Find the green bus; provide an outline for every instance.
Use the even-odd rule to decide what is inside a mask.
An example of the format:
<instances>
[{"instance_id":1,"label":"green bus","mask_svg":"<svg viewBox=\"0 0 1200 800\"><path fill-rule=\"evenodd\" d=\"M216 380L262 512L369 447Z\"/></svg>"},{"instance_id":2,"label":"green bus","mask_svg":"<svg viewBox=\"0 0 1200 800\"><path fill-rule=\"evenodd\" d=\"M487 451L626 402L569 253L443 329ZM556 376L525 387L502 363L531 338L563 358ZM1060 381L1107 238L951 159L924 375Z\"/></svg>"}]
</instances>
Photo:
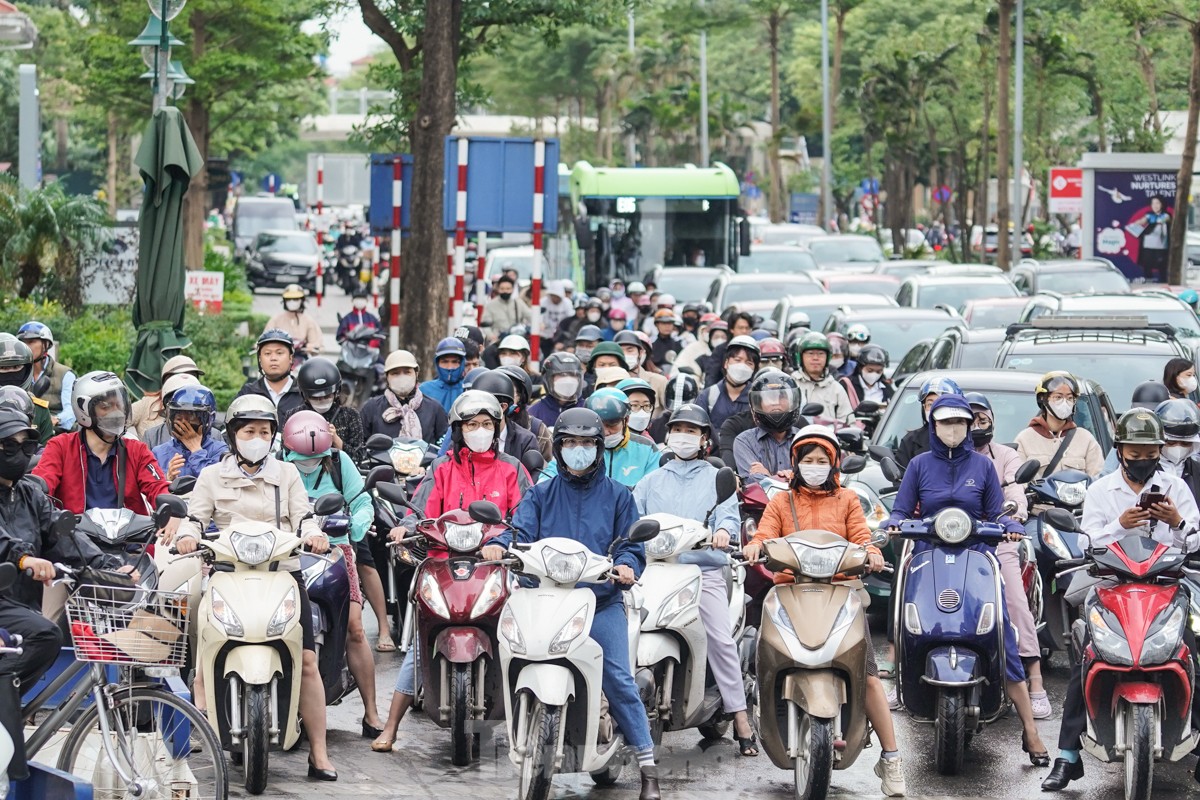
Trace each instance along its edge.
<instances>
[{"instance_id":1,"label":"green bus","mask_svg":"<svg viewBox=\"0 0 1200 800\"><path fill-rule=\"evenodd\" d=\"M749 243L749 226L739 214L739 181L731 169L720 162L707 169L689 165L676 168L621 168L595 167L586 162L578 162L570 173L569 186L576 247L575 256L576 275L590 291L615 279L640 280L657 267L726 265L736 270L738 257Z\"/></svg>"}]
</instances>

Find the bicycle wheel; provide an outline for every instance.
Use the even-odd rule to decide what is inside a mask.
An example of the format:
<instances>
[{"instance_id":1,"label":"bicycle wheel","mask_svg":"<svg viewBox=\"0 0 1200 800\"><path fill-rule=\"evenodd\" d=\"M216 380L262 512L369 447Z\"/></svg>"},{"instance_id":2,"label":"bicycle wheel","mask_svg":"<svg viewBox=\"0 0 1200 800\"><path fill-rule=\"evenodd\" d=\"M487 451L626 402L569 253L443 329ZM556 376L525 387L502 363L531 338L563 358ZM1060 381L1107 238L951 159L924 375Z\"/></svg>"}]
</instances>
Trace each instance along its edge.
<instances>
[{"instance_id":1,"label":"bicycle wheel","mask_svg":"<svg viewBox=\"0 0 1200 800\"><path fill-rule=\"evenodd\" d=\"M228 796L228 778L225 759L220 742L205 716L188 702L164 690L145 687L126 687L112 693L105 710L110 747L106 749L96 705L86 709L70 730L59 756L57 768L93 782L95 800L126 800L133 797L186 797L190 800L225 800ZM116 765L109 755L109 748L116 757ZM122 772L130 776L128 783L121 776Z\"/></svg>"}]
</instances>

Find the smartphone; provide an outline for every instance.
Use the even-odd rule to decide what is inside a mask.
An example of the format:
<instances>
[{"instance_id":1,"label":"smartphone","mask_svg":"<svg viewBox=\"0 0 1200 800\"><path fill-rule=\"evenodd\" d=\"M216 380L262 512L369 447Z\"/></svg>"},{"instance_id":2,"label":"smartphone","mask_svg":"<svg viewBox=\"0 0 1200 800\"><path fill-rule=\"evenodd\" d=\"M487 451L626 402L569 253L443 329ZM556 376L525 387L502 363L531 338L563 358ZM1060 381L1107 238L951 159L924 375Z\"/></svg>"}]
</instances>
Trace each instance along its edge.
<instances>
[{"instance_id":1,"label":"smartphone","mask_svg":"<svg viewBox=\"0 0 1200 800\"><path fill-rule=\"evenodd\" d=\"M1152 487L1152 490L1144 493L1139 497L1138 506L1143 509L1149 510L1152 505L1164 501L1166 498L1165 494L1157 491L1152 491L1158 487Z\"/></svg>"}]
</instances>

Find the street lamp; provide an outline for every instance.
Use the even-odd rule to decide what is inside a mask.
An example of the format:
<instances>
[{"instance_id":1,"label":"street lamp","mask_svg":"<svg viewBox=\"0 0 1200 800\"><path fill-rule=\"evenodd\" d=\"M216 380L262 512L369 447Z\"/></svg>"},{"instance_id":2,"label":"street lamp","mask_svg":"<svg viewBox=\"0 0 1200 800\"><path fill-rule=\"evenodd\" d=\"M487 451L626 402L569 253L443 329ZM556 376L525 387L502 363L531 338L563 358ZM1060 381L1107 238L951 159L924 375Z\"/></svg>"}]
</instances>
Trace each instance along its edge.
<instances>
[{"instance_id":1,"label":"street lamp","mask_svg":"<svg viewBox=\"0 0 1200 800\"><path fill-rule=\"evenodd\" d=\"M149 76L153 81L154 93L153 108L157 110L166 103L168 97L178 98L182 96L185 86L194 81L187 77L180 66L177 71L187 81L173 81L170 55L172 46L179 46L184 43L169 33L169 24L185 7L187 0L146 0L152 15L143 33L129 44L140 47L143 60L151 70Z\"/></svg>"},{"instance_id":2,"label":"street lamp","mask_svg":"<svg viewBox=\"0 0 1200 800\"><path fill-rule=\"evenodd\" d=\"M177 101L183 97L187 87L196 83L185 71L180 61L173 61L169 63L168 75L169 85L169 93L172 98Z\"/></svg>"},{"instance_id":3,"label":"street lamp","mask_svg":"<svg viewBox=\"0 0 1200 800\"><path fill-rule=\"evenodd\" d=\"M136 38L127 43L131 46L135 46L139 48L144 62L148 68L154 69L156 63L157 51L161 45L163 34L163 23L158 17L152 15L142 33ZM184 42L168 32L167 42L169 47L183 46Z\"/></svg>"},{"instance_id":4,"label":"street lamp","mask_svg":"<svg viewBox=\"0 0 1200 800\"><path fill-rule=\"evenodd\" d=\"M11 4L0 2L0 50L23 50L30 49L35 45L38 34L37 28L29 16L19 11Z\"/></svg>"},{"instance_id":5,"label":"street lamp","mask_svg":"<svg viewBox=\"0 0 1200 800\"><path fill-rule=\"evenodd\" d=\"M187 0L147 0L148 5L152 14L158 19L167 22L173 20L182 10L186 4Z\"/></svg>"}]
</instances>

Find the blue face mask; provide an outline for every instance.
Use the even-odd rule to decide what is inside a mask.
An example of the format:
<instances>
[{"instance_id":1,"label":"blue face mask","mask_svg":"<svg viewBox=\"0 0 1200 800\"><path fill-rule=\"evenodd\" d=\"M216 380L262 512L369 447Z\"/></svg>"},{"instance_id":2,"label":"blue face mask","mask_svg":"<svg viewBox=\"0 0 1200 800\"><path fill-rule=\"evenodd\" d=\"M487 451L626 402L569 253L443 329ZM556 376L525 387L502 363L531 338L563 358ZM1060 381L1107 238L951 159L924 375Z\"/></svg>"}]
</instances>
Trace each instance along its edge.
<instances>
[{"instance_id":1,"label":"blue face mask","mask_svg":"<svg viewBox=\"0 0 1200 800\"><path fill-rule=\"evenodd\" d=\"M440 379L445 383L451 385L457 384L463 379L465 372L465 363L461 363L459 366L453 369L448 369L438 366L436 370Z\"/></svg>"},{"instance_id":2,"label":"blue face mask","mask_svg":"<svg viewBox=\"0 0 1200 800\"><path fill-rule=\"evenodd\" d=\"M587 469L593 465L596 459L597 449L595 446L578 446L572 447L562 448L562 458L567 467L573 470L580 471Z\"/></svg>"}]
</instances>

